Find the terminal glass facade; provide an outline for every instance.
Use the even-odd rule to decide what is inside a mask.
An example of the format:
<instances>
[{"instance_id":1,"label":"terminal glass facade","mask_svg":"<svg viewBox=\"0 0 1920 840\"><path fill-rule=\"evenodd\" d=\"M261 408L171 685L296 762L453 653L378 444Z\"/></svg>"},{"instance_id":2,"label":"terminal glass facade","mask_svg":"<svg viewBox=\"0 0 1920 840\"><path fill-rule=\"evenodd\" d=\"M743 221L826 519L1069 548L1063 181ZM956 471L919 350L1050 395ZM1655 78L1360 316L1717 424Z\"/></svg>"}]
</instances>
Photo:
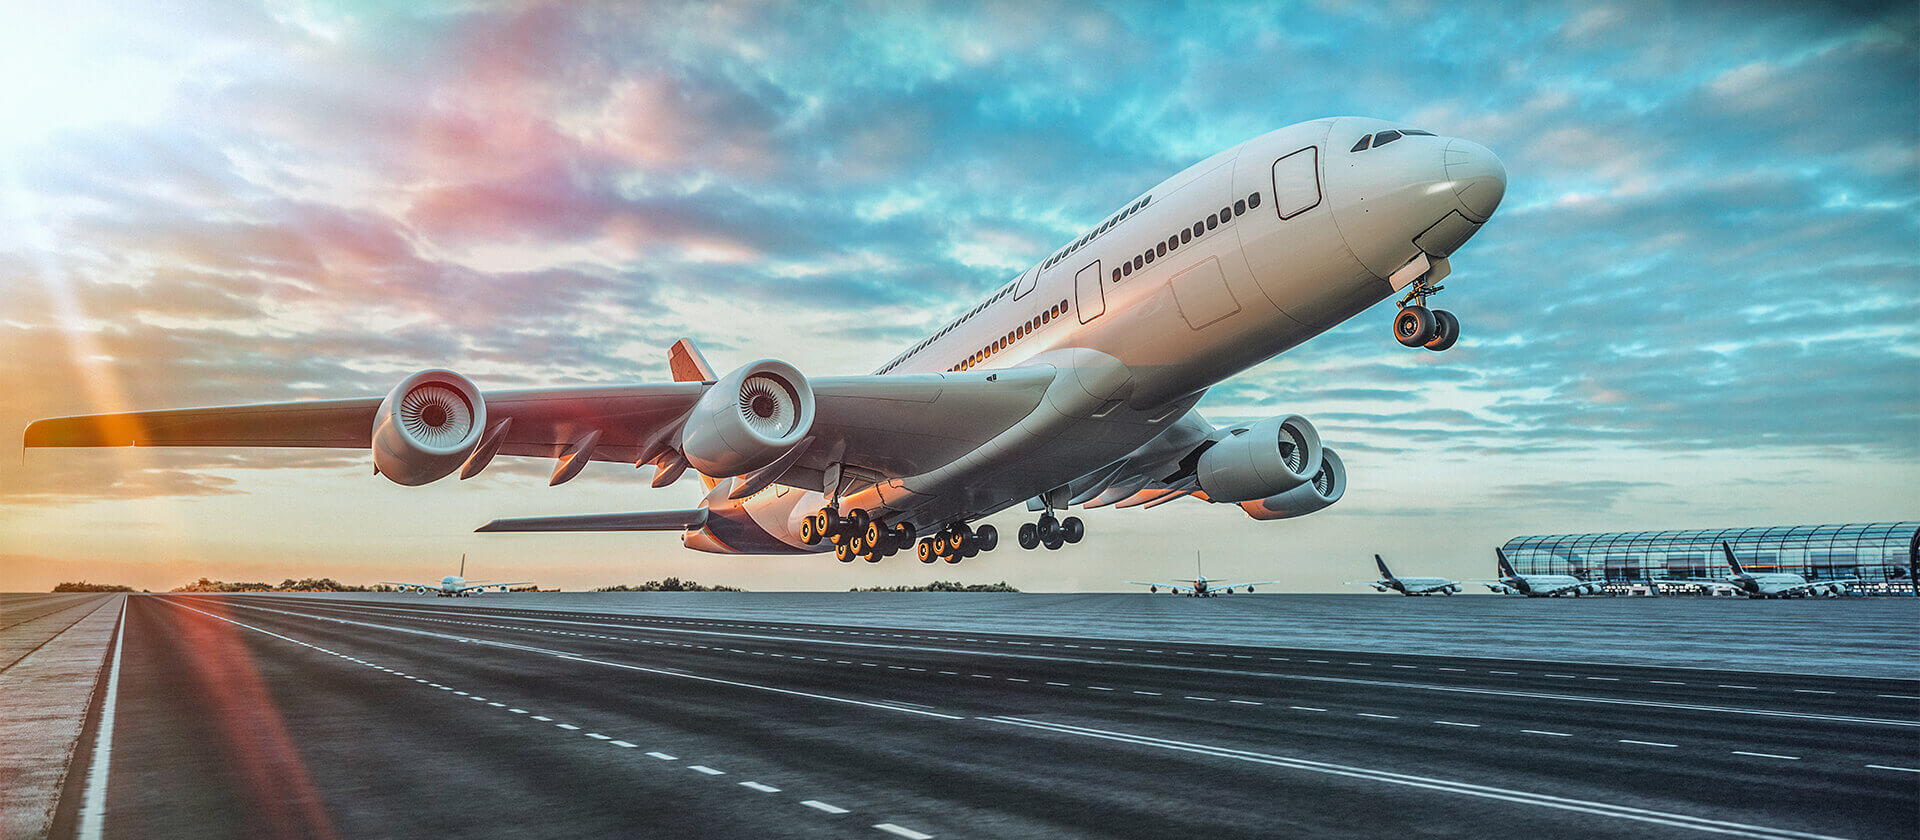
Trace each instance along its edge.
<instances>
[{"instance_id":1,"label":"terminal glass facade","mask_svg":"<svg viewBox=\"0 0 1920 840\"><path fill-rule=\"evenodd\" d=\"M1662 580L1721 579L1730 573L1718 546L1728 542L1737 560L1751 572L1792 572L1811 580L1857 577L1856 592L1913 594L1915 577L1920 577L1920 522L1889 523L1606 533L1515 537L1502 549L1521 574L1568 574L1588 579L1604 579L1611 588Z\"/></svg>"}]
</instances>

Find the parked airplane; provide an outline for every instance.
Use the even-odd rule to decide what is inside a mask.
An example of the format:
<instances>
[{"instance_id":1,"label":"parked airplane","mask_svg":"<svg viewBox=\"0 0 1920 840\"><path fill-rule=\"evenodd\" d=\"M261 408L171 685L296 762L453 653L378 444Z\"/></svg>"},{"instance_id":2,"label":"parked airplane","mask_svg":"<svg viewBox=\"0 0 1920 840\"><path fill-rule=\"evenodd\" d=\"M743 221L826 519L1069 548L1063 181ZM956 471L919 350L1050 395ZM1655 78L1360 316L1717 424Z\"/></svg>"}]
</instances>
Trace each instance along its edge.
<instances>
[{"instance_id":1,"label":"parked airplane","mask_svg":"<svg viewBox=\"0 0 1920 840\"><path fill-rule=\"evenodd\" d=\"M1723 581L1701 580L1668 581L1682 583L1717 592L1728 592L1753 598L1779 598L1821 595L1832 597L1844 594L1849 584L1860 582L1856 577L1809 581L1799 574L1786 572L1763 573L1757 574L1747 572L1735 557L1728 543L1723 541L1720 545L1731 573Z\"/></svg>"},{"instance_id":2,"label":"parked airplane","mask_svg":"<svg viewBox=\"0 0 1920 840\"><path fill-rule=\"evenodd\" d=\"M1210 580L1200 572L1198 555L1196 557L1196 578L1169 582L1157 582L1125 581L1129 584L1149 586L1150 593L1157 593L1160 587L1165 586L1171 593L1191 597L1213 597L1218 594L1232 595L1237 587L1249 593L1254 593L1256 585L1274 585L1278 581L1261 581L1226 585L1229 581L1220 579Z\"/></svg>"},{"instance_id":3,"label":"parked airplane","mask_svg":"<svg viewBox=\"0 0 1920 840\"><path fill-rule=\"evenodd\" d=\"M523 581L503 583L491 583L484 581L469 581L464 578L464 566L467 559L463 553L461 563L460 574L444 576L438 584L425 584L404 582L382 581L382 584L400 587L402 592L412 591L424 594L431 592L442 597L463 596L484 593L487 589L492 588L504 593L512 586L531 585L533 581Z\"/></svg>"},{"instance_id":4,"label":"parked airplane","mask_svg":"<svg viewBox=\"0 0 1920 840\"><path fill-rule=\"evenodd\" d=\"M1346 581L1346 585L1368 585L1381 592L1398 592L1406 596L1451 595L1462 591L1458 582L1446 578L1434 577L1397 577L1390 570L1380 555L1376 554L1375 560L1382 577L1375 581Z\"/></svg>"},{"instance_id":5,"label":"parked airplane","mask_svg":"<svg viewBox=\"0 0 1920 840\"><path fill-rule=\"evenodd\" d=\"M1524 575L1518 574L1500 547L1496 547L1497 566L1500 577L1496 579L1473 579L1468 582L1479 583L1500 594L1521 594L1530 597L1548 597L1594 595L1601 593L1604 588L1603 582L1589 581L1570 575L1546 574Z\"/></svg>"},{"instance_id":6,"label":"parked airplane","mask_svg":"<svg viewBox=\"0 0 1920 840\"><path fill-rule=\"evenodd\" d=\"M969 523L1028 500L1041 516L1018 529L1019 545L1054 549L1082 538L1082 520L1055 514L1073 507L1156 505L1184 497L1238 505L1256 520L1284 519L1318 511L1342 498L1346 468L1306 419L1292 414L1216 428L1193 409L1209 387L1323 333L1389 296L1402 295L1391 326L1399 343L1444 351L1461 335L1455 316L1425 306L1450 271L1449 257L1486 223L1504 195L1507 174L1494 154L1474 143L1373 119L1341 116L1292 125L1229 148L1156 185L869 375L810 379L788 364L768 358L719 375L684 338L668 354L674 383L483 392L463 375L437 368L409 375L383 397L93 415L35 421L25 432L26 446L282 446L371 448L376 472L404 486L478 475L499 454L556 458L550 485L568 482L593 460L655 466L653 485L665 487L691 468L706 478L709 491L696 509L494 520L482 531L680 531L686 547L719 553L793 553L832 550L841 561L873 560L918 543L919 560L957 562L999 544L995 527Z\"/></svg>"}]
</instances>

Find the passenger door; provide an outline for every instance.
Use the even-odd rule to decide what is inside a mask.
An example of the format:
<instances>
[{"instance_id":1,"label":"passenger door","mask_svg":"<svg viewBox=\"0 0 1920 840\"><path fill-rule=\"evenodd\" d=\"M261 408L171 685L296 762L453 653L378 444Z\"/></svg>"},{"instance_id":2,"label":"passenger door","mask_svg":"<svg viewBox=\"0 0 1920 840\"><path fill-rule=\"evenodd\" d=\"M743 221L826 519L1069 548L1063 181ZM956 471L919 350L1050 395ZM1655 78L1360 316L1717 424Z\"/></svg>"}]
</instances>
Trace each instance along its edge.
<instances>
[{"instance_id":1,"label":"passenger door","mask_svg":"<svg viewBox=\"0 0 1920 840\"><path fill-rule=\"evenodd\" d=\"M1079 320L1083 324L1090 322L1104 313L1105 305L1100 261L1096 260L1075 274L1075 294Z\"/></svg>"}]
</instances>

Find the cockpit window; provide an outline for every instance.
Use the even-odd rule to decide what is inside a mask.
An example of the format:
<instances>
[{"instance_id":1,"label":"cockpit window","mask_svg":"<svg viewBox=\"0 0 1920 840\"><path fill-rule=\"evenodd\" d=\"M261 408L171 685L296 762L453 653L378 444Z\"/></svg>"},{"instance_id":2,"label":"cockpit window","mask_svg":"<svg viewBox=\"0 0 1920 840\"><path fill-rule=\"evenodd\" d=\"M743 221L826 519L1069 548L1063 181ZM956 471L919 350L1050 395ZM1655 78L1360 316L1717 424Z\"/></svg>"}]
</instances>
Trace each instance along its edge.
<instances>
[{"instance_id":1,"label":"cockpit window","mask_svg":"<svg viewBox=\"0 0 1920 840\"><path fill-rule=\"evenodd\" d=\"M1399 139L1404 136L1436 136L1432 132L1418 129L1402 129L1382 131L1372 135L1362 136L1355 144L1349 152L1361 152L1373 148L1378 148Z\"/></svg>"}]
</instances>

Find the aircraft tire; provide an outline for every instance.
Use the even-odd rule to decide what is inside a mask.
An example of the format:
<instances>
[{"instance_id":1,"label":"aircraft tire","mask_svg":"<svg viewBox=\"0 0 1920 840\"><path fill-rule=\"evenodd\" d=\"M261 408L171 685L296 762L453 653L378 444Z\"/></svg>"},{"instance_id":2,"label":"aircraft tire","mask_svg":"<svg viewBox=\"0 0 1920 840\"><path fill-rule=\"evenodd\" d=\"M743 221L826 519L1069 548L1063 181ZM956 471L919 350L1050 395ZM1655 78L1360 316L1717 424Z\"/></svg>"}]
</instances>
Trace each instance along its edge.
<instances>
[{"instance_id":1,"label":"aircraft tire","mask_svg":"<svg viewBox=\"0 0 1920 840\"><path fill-rule=\"evenodd\" d=\"M820 541L820 533L817 529L815 516L810 514L803 519L800 530L800 536L803 543L810 546L815 545Z\"/></svg>"},{"instance_id":2,"label":"aircraft tire","mask_svg":"<svg viewBox=\"0 0 1920 840\"><path fill-rule=\"evenodd\" d=\"M1393 329L1396 339L1406 347L1420 347L1435 339L1436 321L1432 312L1425 307L1416 304L1403 307L1395 317L1393 324Z\"/></svg>"},{"instance_id":3,"label":"aircraft tire","mask_svg":"<svg viewBox=\"0 0 1920 840\"><path fill-rule=\"evenodd\" d=\"M989 552L998 547L998 530L992 525L988 524L980 527L976 532L976 538L979 544L979 551Z\"/></svg>"},{"instance_id":4,"label":"aircraft tire","mask_svg":"<svg viewBox=\"0 0 1920 840\"><path fill-rule=\"evenodd\" d=\"M852 561L853 557L849 544L845 542L840 542L835 544L835 553L836 559L843 563L848 563Z\"/></svg>"},{"instance_id":5,"label":"aircraft tire","mask_svg":"<svg viewBox=\"0 0 1920 840\"><path fill-rule=\"evenodd\" d=\"M1456 316L1446 310L1433 310L1432 314L1435 320L1435 336L1423 345L1427 349L1437 352L1444 351L1454 346L1460 334L1460 324Z\"/></svg>"},{"instance_id":6,"label":"aircraft tire","mask_svg":"<svg viewBox=\"0 0 1920 840\"><path fill-rule=\"evenodd\" d=\"M871 548L878 549L885 545L885 541L888 536L888 529L881 523L876 520L868 522L864 529L864 541Z\"/></svg>"},{"instance_id":7,"label":"aircraft tire","mask_svg":"<svg viewBox=\"0 0 1920 840\"><path fill-rule=\"evenodd\" d=\"M931 538L919 540L917 550L918 560L924 564L932 564L937 558L933 551L933 544Z\"/></svg>"},{"instance_id":8,"label":"aircraft tire","mask_svg":"<svg viewBox=\"0 0 1920 840\"><path fill-rule=\"evenodd\" d=\"M1064 541L1069 544L1077 544L1083 537L1085 533L1084 523L1077 517L1070 516L1061 521L1061 531Z\"/></svg>"},{"instance_id":9,"label":"aircraft tire","mask_svg":"<svg viewBox=\"0 0 1920 840\"><path fill-rule=\"evenodd\" d=\"M871 521L868 513L863 509L856 508L845 518L845 523L850 531L857 533L865 531Z\"/></svg>"},{"instance_id":10,"label":"aircraft tire","mask_svg":"<svg viewBox=\"0 0 1920 840\"><path fill-rule=\"evenodd\" d=\"M1059 550L1064 544L1063 536L1057 527L1042 537L1042 544L1049 550Z\"/></svg>"},{"instance_id":11,"label":"aircraft tire","mask_svg":"<svg viewBox=\"0 0 1920 840\"><path fill-rule=\"evenodd\" d=\"M1021 525L1017 532L1017 541L1020 547L1025 550L1032 550L1038 547L1040 543L1040 538L1037 524L1029 522Z\"/></svg>"}]
</instances>

